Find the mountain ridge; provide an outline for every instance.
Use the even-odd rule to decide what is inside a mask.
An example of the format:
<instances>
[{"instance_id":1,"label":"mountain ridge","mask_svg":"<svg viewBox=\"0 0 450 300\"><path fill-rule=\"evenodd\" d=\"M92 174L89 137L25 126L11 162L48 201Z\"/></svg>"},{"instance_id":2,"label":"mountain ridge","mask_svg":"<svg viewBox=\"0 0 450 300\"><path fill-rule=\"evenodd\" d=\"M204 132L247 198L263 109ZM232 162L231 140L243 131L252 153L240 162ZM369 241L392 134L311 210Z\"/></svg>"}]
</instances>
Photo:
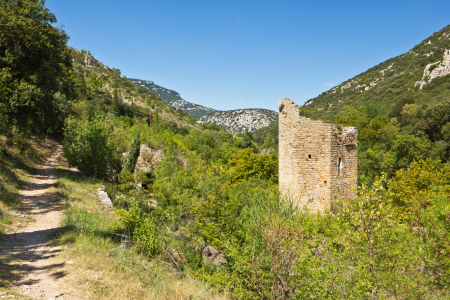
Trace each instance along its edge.
<instances>
[{"instance_id":1,"label":"mountain ridge","mask_svg":"<svg viewBox=\"0 0 450 300\"><path fill-rule=\"evenodd\" d=\"M266 109L261 109L257 108L255 109L241 109L225 111L217 111L203 116L199 121L209 124L214 123L232 133L236 133L253 132L261 128L269 125L278 119L278 112Z\"/></svg>"},{"instance_id":2,"label":"mountain ridge","mask_svg":"<svg viewBox=\"0 0 450 300\"><path fill-rule=\"evenodd\" d=\"M189 102L185 100L181 97L179 93L174 90L168 89L163 87L156 84L152 81L132 78L127 78L135 84L145 88L150 91L157 93L159 97L168 104L173 107L181 109L186 112L193 117L199 119L204 115L210 113L217 111L211 108Z\"/></svg>"},{"instance_id":3,"label":"mountain ridge","mask_svg":"<svg viewBox=\"0 0 450 300\"><path fill-rule=\"evenodd\" d=\"M306 114L315 115L319 118L328 121L333 121L335 116L347 106L358 106L369 103L385 106L390 113L398 108L403 103L413 103L433 106L442 102L450 100L450 76L450 29L449 25L425 39L409 51L380 63L371 68L324 92L320 95L306 101L302 107Z\"/></svg>"}]
</instances>

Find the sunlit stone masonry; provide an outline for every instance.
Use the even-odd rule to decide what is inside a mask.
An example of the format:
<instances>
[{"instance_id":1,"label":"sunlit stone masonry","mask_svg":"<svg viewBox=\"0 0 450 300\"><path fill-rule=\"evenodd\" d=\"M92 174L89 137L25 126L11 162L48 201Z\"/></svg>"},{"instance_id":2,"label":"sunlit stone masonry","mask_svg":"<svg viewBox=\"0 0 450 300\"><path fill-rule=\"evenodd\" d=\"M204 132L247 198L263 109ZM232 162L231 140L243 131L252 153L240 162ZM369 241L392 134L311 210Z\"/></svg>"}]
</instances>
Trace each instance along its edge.
<instances>
[{"instance_id":1,"label":"sunlit stone masonry","mask_svg":"<svg viewBox=\"0 0 450 300\"><path fill-rule=\"evenodd\" d=\"M356 196L357 180L357 150L358 132L355 127L341 127L310 119L301 116L298 106L291 99L283 98L279 102L279 187L282 194L288 196L298 208L306 205L308 209L315 212L323 210L335 199L349 199Z\"/></svg>"}]
</instances>

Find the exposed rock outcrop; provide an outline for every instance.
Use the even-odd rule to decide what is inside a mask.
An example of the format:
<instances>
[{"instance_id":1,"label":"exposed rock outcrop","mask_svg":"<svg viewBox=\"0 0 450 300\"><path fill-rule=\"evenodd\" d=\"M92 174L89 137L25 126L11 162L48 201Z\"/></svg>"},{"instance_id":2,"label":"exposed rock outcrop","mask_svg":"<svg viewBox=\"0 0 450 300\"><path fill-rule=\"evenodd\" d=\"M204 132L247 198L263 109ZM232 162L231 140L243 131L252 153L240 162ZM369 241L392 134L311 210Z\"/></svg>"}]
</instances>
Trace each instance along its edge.
<instances>
[{"instance_id":1,"label":"exposed rock outcrop","mask_svg":"<svg viewBox=\"0 0 450 300\"><path fill-rule=\"evenodd\" d=\"M241 110L224 111L220 111L205 115L199 120L209 124L215 123L228 131L232 133L236 133L253 132L258 129L262 127L267 126L273 122L277 120L278 116L277 112L265 109L239 109Z\"/></svg>"},{"instance_id":2,"label":"exposed rock outcrop","mask_svg":"<svg viewBox=\"0 0 450 300\"><path fill-rule=\"evenodd\" d=\"M85 59L84 62L87 68L88 67L101 67L105 68L105 67L101 62L97 60L91 55L85 55Z\"/></svg>"},{"instance_id":3,"label":"exposed rock outcrop","mask_svg":"<svg viewBox=\"0 0 450 300\"><path fill-rule=\"evenodd\" d=\"M420 89L422 89L424 85L425 85L431 82L434 78L439 77L445 76L449 74L450 74L450 50L445 50L442 62L437 62L429 64L425 67L424 73L421 81L417 81L414 86L420 85ZM431 67L436 65L437 64L439 65L430 71Z\"/></svg>"},{"instance_id":4,"label":"exposed rock outcrop","mask_svg":"<svg viewBox=\"0 0 450 300\"><path fill-rule=\"evenodd\" d=\"M147 145L141 144L140 147L140 154L137 161L135 169L135 172L140 171L146 172L146 173L155 171L157 164L160 163L163 157L163 153L162 149L152 148L148 147Z\"/></svg>"},{"instance_id":5,"label":"exposed rock outcrop","mask_svg":"<svg viewBox=\"0 0 450 300\"><path fill-rule=\"evenodd\" d=\"M203 245L202 248L203 248L202 253L203 256L209 258L209 259L212 263L217 265L220 264L226 264L228 263L224 256L223 252L216 248L211 246L206 247L206 245Z\"/></svg>"}]
</instances>

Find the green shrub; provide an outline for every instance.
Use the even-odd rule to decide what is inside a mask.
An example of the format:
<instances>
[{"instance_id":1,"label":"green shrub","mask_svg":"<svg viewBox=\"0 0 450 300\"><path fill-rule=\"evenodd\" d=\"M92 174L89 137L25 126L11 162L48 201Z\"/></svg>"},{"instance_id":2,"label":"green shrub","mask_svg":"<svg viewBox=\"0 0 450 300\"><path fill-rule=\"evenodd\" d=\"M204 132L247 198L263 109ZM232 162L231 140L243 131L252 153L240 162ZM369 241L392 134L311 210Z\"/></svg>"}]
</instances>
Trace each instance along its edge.
<instances>
[{"instance_id":1,"label":"green shrub","mask_svg":"<svg viewBox=\"0 0 450 300\"><path fill-rule=\"evenodd\" d=\"M97 112L91 121L72 118L68 118L65 133L65 138L63 143L64 149L64 154L66 158L71 165L76 166L84 173L88 176L96 177L102 179L107 179L109 168L116 165L117 161L117 157L115 154L115 146L113 141L111 128L105 119L103 114Z\"/></svg>"},{"instance_id":2,"label":"green shrub","mask_svg":"<svg viewBox=\"0 0 450 300\"><path fill-rule=\"evenodd\" d=\"M160 243L157 237L155 226L153 220L150 218L145 218L138 226L135 230L133 234L135 240L140 251L144 252L146 254L151 256L155 255L159 253L161 248Z\"/></svg>"}]
</instances>

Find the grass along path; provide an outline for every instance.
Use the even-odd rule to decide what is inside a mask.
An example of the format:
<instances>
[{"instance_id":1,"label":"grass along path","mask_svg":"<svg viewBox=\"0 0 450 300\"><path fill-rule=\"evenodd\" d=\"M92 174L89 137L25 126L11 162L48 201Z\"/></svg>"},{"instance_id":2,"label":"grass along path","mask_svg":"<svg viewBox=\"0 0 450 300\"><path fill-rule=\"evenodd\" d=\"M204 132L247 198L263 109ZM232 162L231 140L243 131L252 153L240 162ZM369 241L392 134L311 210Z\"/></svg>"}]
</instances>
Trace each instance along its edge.
<instances>
[{"instance_id":1,"label":"grass along path","mask_svg":"<svg viewBox=\"0 0 450 300\"><path fill-rule=\"evenodd\" d=\"M81 173L67 167L64 159L59 155L62 147L58 145L56 153L42 166L31 168L32 172L21 171L13 163L12 168L6 169L7 174L22 172L20 184L15 190L20 194L19 201L13 200L11 208L26 213L30 218L12 216L12 221L0 238L0 299L192 299L229 299L226 295L216 292L207 284L188 276L181 278L175 273L137 253L134 248L121 249L111 252L110 250L120 246L120 241L113 234L122 230L114 215L113 208L104 207L99 200L97 189L104 184L86 177ZM1 217L11 218L6 211ZM19 162L23 159L19 157L15 161Z\"/></svg>"},{"instance_id":2,"label":"grass along path","mask_svg":"<svg viewBox=\"0 0 450 300\"><path fill-rule=\"evenodd\" d=\"M57 192L64 203L64 216L62 220L62 228L55 238L63 250L58 255L61 261L66 262L62 269L66 276L59 279L60 285L65 287L63 296L72 299L182 299L194 299L198 300L215 299L229 299L226 295L214 291L211 286L188 275L183 278L164 266L151 261L144 256L137 253L135 248L124 248L114 251L110 250L119 247L121 240L113 233L122 233L123 229L115 217L113 208L104 206L99 198L97 189L104 184L71 169L62 161L58 169L59 174L56 186Z\"/></svg>"},{"instance_id":3,"label":"grass along path","mask_svg":"<svg viewBox=\"0 0 450 300\"><path fill-rule=\"evenodd\" d=\"M0 244L0 260L7 263L11 268L17 270L14 286L16 291L33 298L54 299L63 295L57 280L65 275L60 269L65 263L54 257L61 249L49 240L49 235L59 229L62 215L62 207L54 188L57 178L57 158L61 152L60 144L54 153L43 166L37 168L36 173L29 182L20 188L19 193L22 210L34 218L34 222L29 222L27 227L19 228L13 233L5 233Z\"/></svg>"}]
</instances>

